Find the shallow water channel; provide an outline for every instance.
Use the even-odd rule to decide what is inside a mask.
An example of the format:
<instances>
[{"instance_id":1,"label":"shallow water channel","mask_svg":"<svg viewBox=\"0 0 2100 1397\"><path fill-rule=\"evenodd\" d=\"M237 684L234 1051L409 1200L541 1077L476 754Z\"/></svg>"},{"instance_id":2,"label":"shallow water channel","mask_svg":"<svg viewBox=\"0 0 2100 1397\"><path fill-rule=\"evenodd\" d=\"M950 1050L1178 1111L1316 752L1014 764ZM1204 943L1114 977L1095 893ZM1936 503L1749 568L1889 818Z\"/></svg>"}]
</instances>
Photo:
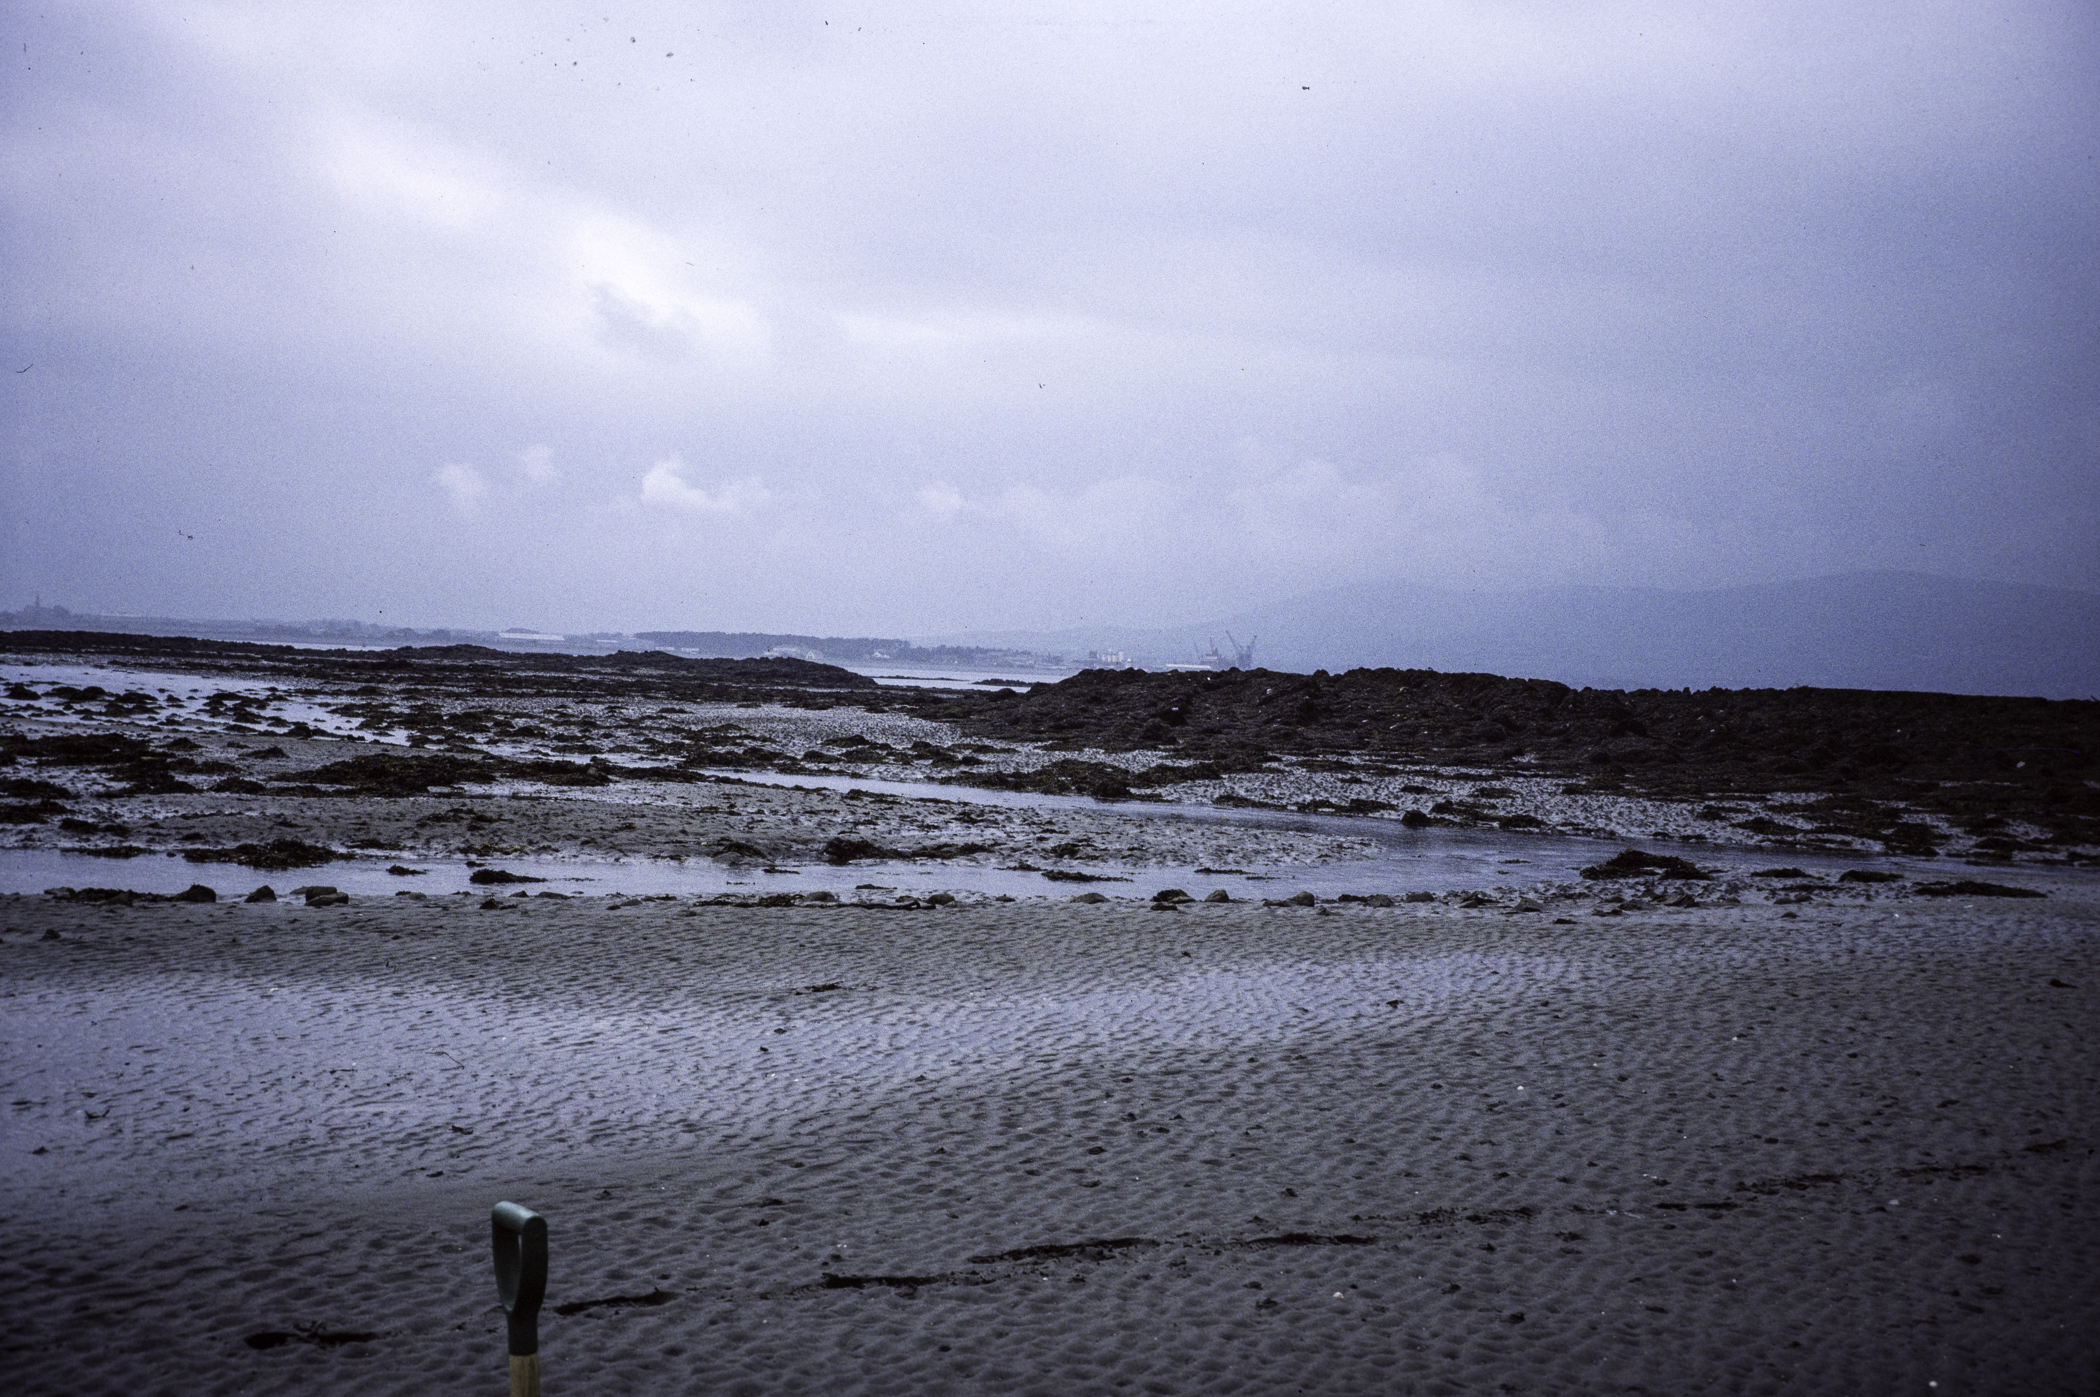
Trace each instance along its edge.
<instances>
[{"instance_id":1,"label":"shallow water channel","mask_svg":"<svg viewBox=\"0 0 2100 1397\"><path fill-rule=\"evenodd\" d=\"M1085 870L1101 881L1079 883L973 860L790 865L771 870L727 866L712 859L506 857L491 865L544 883L489 886L469 882L478 865L463 859L419 859L387 854L363 855L313 868L265 873L232 865L191 863L176 854L147 854L123 860L45 850L0 850L0 892L33 893L54 887L113 887L172 894L199 882L228 897L267 883L280 892L321 883L354 895L533 892L699 896L828 891L846 900L880 901L947 891L966 896L1067 897L1090 889L1111 897L1147 898L1160 889L1179 888L1199 898L1219 888L1233 898L1284 897L1304 889L1324 898L1355 894L1511 889L1576 880L1581 868L1607 858L1628 842L1560 835L1440 828L1412 830L1390 819L1131 802L1112 807L1133 820L1190 821L1215 826L1280 829L1368 840L1377 848L1369 857L1293 863L1243 863L1227 868L1090 861ZM1640 839L1641 849L1685 857L1713 873L1741 875L1782 863L1831 877L1845 868L1876 867L1902 872L1927 870L1930 862L1852 854L1834 855ZM1102 810L1094 799L845 777L779 777L740 771L736 779L762 785L866 791L907 798L1016 807Z\"/></svg>"}]
</instances>

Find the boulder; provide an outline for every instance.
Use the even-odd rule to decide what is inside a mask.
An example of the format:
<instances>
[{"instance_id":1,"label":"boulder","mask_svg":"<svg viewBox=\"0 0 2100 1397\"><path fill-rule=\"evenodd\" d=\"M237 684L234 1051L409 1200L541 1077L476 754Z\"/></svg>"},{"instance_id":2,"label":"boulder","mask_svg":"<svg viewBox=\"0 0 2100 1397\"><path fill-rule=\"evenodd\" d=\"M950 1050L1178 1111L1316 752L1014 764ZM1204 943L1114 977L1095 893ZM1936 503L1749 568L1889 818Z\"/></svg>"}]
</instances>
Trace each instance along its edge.
<instances>
[{"instance_id":1,"label":"boulder","mask_svg":"<svg viewBox=\"0 0 2100 1397\"><path fill-rule=\"evenodd\" d=\"M1648 876L1688 880L1708 880L1711 876L1682 857L1655 855L1632 849L1624 849L1607 861L1580 869L1580 876L1587 880L1606 880Z\"/></svg>"}]
</instances>

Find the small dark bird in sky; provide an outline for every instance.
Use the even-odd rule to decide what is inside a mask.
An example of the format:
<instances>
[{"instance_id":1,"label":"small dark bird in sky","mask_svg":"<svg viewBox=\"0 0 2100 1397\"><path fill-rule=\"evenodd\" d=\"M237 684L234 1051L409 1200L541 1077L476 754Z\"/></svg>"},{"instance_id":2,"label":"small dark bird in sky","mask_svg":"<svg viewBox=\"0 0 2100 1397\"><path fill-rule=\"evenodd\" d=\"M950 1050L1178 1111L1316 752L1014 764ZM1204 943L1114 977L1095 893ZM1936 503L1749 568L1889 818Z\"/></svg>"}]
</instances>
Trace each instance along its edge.
<instances>
[{"instance_id":1,"label":"small dark bird in sky","mask_svg":"<svg viewBox=\"0 0 2100 1397\"><path fill-rule=\"evenodd\" d=\"M33 362L16 371L19 374L26 373L35 366Z\"/></svg>"}]
</instances>

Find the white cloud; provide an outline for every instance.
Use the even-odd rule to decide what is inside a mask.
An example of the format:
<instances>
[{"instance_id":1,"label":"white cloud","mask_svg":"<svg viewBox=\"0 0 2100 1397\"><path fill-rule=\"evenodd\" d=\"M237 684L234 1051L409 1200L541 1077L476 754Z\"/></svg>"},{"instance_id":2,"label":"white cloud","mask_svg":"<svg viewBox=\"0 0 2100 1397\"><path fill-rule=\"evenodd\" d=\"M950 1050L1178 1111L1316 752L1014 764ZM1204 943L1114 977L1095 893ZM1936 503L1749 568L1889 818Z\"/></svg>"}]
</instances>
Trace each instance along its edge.
<instances>
[{"instance_id":1,"label":"white cloud","mask_svg":"<svg viewBox=\"0 0 2100 1397\"><path fill-rule=\"evenodd\" d=\"M689 484L683 477L684 464L677 456L658 461L643 477L640 494L643 501L698 513L741 514L761 507L771 500L771 492L754 476L728 482L717 489L710 490Z\"/></svg>"},{"instance_id":2,"label":"white cloud","mask_svg":"<svg viewBox=\"0 0 2100 1397\"><path fill-rule=\"evenodd\" d=\"M552 465L552 449L543 444L536 444L520 452L516 458L518 471L530 481L541 484L549 483L558 478L558 470Z\"/></svg>"},{"instance_id":3,"label":"white cloud","mask_svg":"<svg viewBox=\"0 0 2100 1397\"><path fill-rule=\"evenodd\" d=\"M360 211L383 214L453 233L464 233L488 222L507 201L500 171L485 160L462 151L448 141L360 115L355 120L342 116L327 137L326 176L346 203Z\"/></svg>"},{"instance_id":4,"label":"white cloud","mask_svg":"<svg viewBox=\"0 0 2100 1397\"><path fill-rule=\"evenodd\" d=\"M944 522L952 520L968 506L968 502L961 492L946 483L934 483L923 487L918 491L916 497L919 504L924 510Z\"/></svg>"},{"instance_id":5,"label":"white cloud","mask_svg":"<svg viewBox=\"0 0 2100 1397\"><path fill-rule=\"evenodd\" d=\"M474 514L488 491L488 484L483 475L472 465L460 463L447 463L434 472L434 480L450 497L455 508L462 514Z\"/></svg>"}]
</instances>

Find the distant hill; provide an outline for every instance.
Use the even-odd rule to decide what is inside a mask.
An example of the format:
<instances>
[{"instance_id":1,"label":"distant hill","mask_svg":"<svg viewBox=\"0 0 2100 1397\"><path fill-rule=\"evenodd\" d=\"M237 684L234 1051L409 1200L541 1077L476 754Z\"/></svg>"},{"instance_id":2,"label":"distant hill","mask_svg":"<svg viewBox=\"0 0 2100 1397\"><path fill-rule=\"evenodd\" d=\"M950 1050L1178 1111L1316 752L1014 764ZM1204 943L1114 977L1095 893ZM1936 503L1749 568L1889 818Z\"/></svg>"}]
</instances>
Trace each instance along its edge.
<instances>
[{"instance_id":1,"label":"distant hill","mask_svg":"<svg viewBox=\"0 0 2100 1397\"><path fill-rule=\"evenodd\" d=\"M2073 698L2100 697L2100 595L2066 589L1970 581L1914 573L1875 572L1700 591L1581 587L1502 593L1458 592L1396 582L1330 589L1209 623L1149 630L1110 628L1043 633L975 634L951 639L1065 650L1123 650L1147 664L1194 660L1213 638L1259 636L1254 663L1272 669L1306 671L1388 666L1541 678L1597 688L1754 688L1802 686Z\"/></svg>"}]
</instances>

